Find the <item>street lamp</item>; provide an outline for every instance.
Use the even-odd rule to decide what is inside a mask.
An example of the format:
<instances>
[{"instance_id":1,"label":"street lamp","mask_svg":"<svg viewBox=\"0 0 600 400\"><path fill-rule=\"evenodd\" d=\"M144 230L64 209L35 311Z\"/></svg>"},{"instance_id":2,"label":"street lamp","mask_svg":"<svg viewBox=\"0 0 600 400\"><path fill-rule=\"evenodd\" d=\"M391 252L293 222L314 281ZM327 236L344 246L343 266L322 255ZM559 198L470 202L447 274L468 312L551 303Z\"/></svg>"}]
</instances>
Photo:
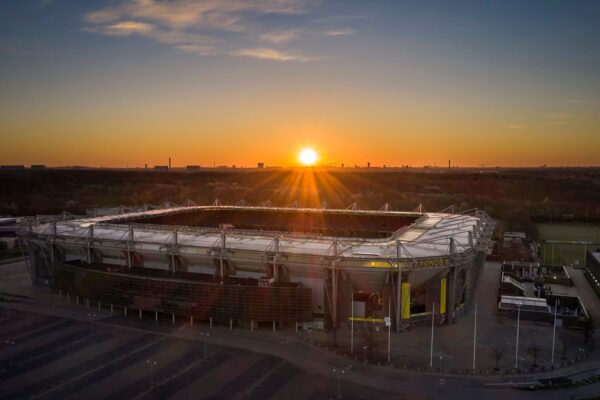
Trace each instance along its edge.
<instances>
[{"instance_id":1,"label":"street lamp","mask_svg":"<svg viewBox=\"0 0 600 400\"><path fill-rule=\"evenodd\" d=\"M340 375L345 374L345 370L343 369L337 369L335 368L332 370L335 375L336 373L337 379L337 397L336 397L338 400L341 399L340 392Z\"/></svg>"},{"instance_id":2,"label":"street lamp","mask_svg":"<svg viewBox=\"0 0 600 400\"><path fill-rule=\"evenodd\" d=\"M156 361L146 360L146 362L149 366L150 364L150 389L152 392L154 384L153 373L153 369L157 364L157 362Z\"/></svg>"},{"instance_id":3,"label":"street lamp","mask_svg":"<svg viewBox=\"0 0 600 400\"><path fill-rule=\"evenodd\" d=\"M91 331L91 335L94 336L94 319L96 316L96 314L90 313L88 315L89 319L90 317Z\"/></svg>"},{"instance_id":4,"label":"street lamp","mask_svg":"<svg viewBox=\"0 0 600 400\"><path fill-rule=\"evenodd\" d=\"M368 346L364 345L363 348L363 361L365 368L366 366L367 360L367 356L366 351L367 353Z\"/></svg>"},{"instance_id":5,"label":"street lamp","mask_svg":"<svg viewBox=\"0 0 600 400\"><path fill-rule=\"evenodd\" d=\"M209 332L200 332L200 334L203 338L204 355L204 359L207 359L207 347L206 338L211 336Z\"/></svg>"},{"instance_id":6,"label":"street lamp","mask_svg":"<svg viewBox=\"0 0 600 400\"><path fill-rule=\"evenodd\" d=\"M520 302L518 303L517 322L516 338L515 353L515 368L517 371L518 367L518 358L519 338L520 318L520 312L522 303Z\"/></svg>"},{"instance_id":7,"label":"street lamp","mask_svg":"<svg viewBox=\"0 0 600 400\"><path fill-rule=\"evenodd\" d=\"M13 366L13 355L12 346L14 346L15 342L12 340L5 340L5 344L10 347L9 348L10 365L9 363L10 368L14 367Z\"/></svg>"}]
</instances>

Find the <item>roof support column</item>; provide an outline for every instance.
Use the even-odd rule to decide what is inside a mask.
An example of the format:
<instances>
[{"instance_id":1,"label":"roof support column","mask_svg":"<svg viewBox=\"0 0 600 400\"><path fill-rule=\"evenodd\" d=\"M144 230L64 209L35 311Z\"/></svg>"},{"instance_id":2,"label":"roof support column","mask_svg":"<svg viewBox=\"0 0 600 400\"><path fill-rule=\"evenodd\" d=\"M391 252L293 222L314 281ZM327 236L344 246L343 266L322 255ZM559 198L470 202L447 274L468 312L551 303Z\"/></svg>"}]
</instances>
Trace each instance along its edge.
<instances>
[{"instance_id":1,"label":"roof support column","mask_svg":"<svg viewBox=\"0 0 600 400\"><path fill-rule=\"evenodd\" d=\"M338 243L336 239L333 244L333 254L334 258L331 264L332 268L331 270L332 278L332 324L334 329L337 329L337 318L338 290L338 274L337 269L338 247Z\"/></svg>"},{"instance_id":2,"label":"roof support column","mask_svg":"<svg viewBox=\"0 0 600 400\"><path fill-rule=\"evenodd\" d=\"M221 241L219 262L220 268L220 274L221 278L225 278L224 263L224 256L226 245L226 231L223 229L221 233Z\"/></svg>"},{"instance_id":3,"label":"roof support column","mask_svg":"<svg viewBox=\"0 0 600 400\"><path fill-rule=\"evenodd\" d=\"M396 313L395 317L396 321L396 332L400 332L401 326L401 316L402 294L402 282L401 261L400 263L401 255L401 244L400 240L396 240L396 260L398 272L397 274L396 297L396 305L395 309Z\"/></svg>"},{"instance_id":4,"label":"roof support column","mask_svg":"<svg viewBox=\"0 0 600 400\"><path fill-rule=\"evenodd\" d=\"M50 254L51 262L54 263L55 259L55 252L54 243L57 231L56 221L53 221L51 227L50 249Z\"/></svg>"},{"instance_id":5,"label":"roof support column","mask_svg":"<svg viewBox=\"0 0 600 400\"><path fill-rule=\"evenodd\" d=\"M273 267L273 275L275 282L279 282L280 280L280 276L278 263L279 249L279 236L274 237L274 244Z\"/></svg>"},{"instance_id":6,"label":"roof support column","mask_svg":"<svg viewBox=\"0 0 600 400\"><path fill-rule=\"evenodd\" d=\"M92 245L94 238L94 225L90 225L88 229L87 253L87 262L88 264L92 264L94 262L92 254Z\"/></svg>"},{"instance_id":7,"label":"roof support column","mask_svg":"<svg viewBox=\"0 0 600 400\"><path fill-rule=\"evenodd\" d=\"M178 253L178 233L176 229L173 233L173 240L171 252L171 272L174 273L177 271L177 262L176 253Z\"/></svg>"},{"instance_id":8,"label":"roof support column","mask_svg":"<svg viewBox=\"0 0 600 400\"><path fill-rule=\"evenodd\" d=\"M128 239L127 242L127 264L128 268L132 268L132 264L131 251L132 253L131 246L134 239L134 233L133 226L129 225Z\"/></svg>"},{"instance_id":9,"label":"roof support column","mask_svg":"<svg viewBox=\"0 0 600 400\"><path fill-rule=\"evenodd\" d=\"M453 238L449 238L449 254L452 258L451 264L453 264L452 271L452 290L451 303L449 309L452 313L448 316L451 318L451 323L454 323L456 304L456 292L457 272L458 268L455 255L456 249L455 243Z\"/></svg>"}]
</instances>

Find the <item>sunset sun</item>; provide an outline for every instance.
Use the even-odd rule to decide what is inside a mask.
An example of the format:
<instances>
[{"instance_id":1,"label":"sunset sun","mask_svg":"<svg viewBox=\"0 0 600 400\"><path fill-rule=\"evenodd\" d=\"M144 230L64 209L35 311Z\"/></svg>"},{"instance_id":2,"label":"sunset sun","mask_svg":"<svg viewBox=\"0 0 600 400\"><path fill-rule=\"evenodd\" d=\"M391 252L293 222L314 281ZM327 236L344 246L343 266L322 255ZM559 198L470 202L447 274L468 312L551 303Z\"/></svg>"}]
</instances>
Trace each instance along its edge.
<instances>
[{"instance_id":1,"label":"sunset sun","mask_svg":"<svg viewBox=\"0 0 600 400\"><path fill-rule=\"evenodd\" d=\"M310 148L303 148L298 155L298 159L302 165L307 166L311 166L315 165L318 160L318 155L314 149Z\"/></svg>"}]
</instances>

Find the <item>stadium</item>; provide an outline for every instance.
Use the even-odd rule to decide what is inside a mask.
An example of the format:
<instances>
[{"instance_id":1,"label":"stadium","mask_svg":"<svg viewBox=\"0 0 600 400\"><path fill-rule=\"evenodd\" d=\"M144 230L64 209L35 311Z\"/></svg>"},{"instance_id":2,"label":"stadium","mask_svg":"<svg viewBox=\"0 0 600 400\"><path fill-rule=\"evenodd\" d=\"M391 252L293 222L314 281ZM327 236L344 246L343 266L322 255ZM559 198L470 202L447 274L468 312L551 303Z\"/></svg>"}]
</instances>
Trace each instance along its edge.
<instances>
[{"instance_id":1,"label":"stadium","mask_svg":"<svg viewBox=\"0 0 600 400\"><path fill-rule=\"evenodd\" d=\"M433 311L441 324L455 320L463 306L470 301L479 272L483 265L487 246L494 224L485 212L478 210L456 213L449 209L439 212L404 212L380 210L256 207L244 205L228 206L217 203L207 206L167 206L162 208L91 210L86 217L64 215L62 220L39 218L24 226L19 233L28 251L28 267L34 284L51 286L56 292L72 301L142 313L149 312L157 316L165 314L185 318L253 328L265 324L281 327L299 326L334 329L350 319L377 320L388 317L396 330L425 318Z\"/></svg>"}]
</instances>

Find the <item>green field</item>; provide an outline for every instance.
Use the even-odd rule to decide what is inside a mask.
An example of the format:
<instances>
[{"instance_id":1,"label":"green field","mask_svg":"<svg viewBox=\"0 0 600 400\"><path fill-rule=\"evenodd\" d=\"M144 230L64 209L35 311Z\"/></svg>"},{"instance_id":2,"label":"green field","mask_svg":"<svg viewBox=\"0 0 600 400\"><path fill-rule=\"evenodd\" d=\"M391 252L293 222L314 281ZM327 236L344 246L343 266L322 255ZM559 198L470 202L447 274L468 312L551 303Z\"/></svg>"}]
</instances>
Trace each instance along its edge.
<instances>
[{"instance_id":1,"label":"green field","mask_svg":"<svg viewBox=\"0 0 600 400\"><path fill-rule=\"evenodd\" d=\"M585 262L585 250L591 250L600 248L600 224L582 223L557 223L551 224L545 223L537 224L537 226L544 262L546 264L578 265L583 266ZM548 240L579 241L591 241L596 244L586 246L581 244L554 244L544 243Z\"/></svg>"}]
</instances>

